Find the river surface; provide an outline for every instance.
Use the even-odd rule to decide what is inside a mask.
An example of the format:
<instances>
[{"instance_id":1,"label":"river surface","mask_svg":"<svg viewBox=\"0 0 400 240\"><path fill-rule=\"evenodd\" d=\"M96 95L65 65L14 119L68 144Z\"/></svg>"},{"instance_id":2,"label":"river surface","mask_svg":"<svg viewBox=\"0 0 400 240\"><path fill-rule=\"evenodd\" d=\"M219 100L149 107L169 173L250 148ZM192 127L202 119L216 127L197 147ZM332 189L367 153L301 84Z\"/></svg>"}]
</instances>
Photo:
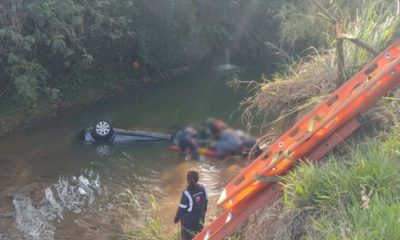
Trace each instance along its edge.
<instances>
[{"instance_id":1,"label":"river surface","mask_svg":"<svg viewBox=\"0 0 400 240\"><path fill-rule=\"evenodd\" d=\"M202 71L183 76L172 80L134 89L128 89L120 96L72 113L28 130L0 138L0 239L19 239L40 240L67 239L107 239L142 222L152 196L156 197L164 231L170 232L176 229L172 221L182 191L185 187L185 173L194 166L201 171L200 181L208 186L210 197L210 216L216 211L215 201L223 187L244 165L243 160L220 161L209 159L196 161L180 156L176 153L168 151L168 143L131 144L113 148L111 154L107 155L98 154L94 145L83 144L77 137L80 130L100 119L108 119L116 126L129 129L143 129L168 133L170 129L191 124L198 125L208 117L212 116L224 119L234 127L241 127L240 122L239 102L246 96L245 90L236 91L225 84L232 76L213 71ZM261 71L251 70L238 73L242 80L259 79Z\"/></svg>"}]
</instances>

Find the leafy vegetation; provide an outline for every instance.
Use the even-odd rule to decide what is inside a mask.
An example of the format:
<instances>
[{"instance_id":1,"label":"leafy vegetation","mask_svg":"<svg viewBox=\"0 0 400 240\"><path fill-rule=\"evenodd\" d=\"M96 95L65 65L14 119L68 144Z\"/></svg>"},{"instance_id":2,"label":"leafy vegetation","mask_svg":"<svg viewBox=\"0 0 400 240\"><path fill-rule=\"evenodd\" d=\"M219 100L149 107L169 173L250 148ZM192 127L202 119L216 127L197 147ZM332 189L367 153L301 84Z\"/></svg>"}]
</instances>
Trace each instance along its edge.
<instances>
[{"instance_id":1,"label":"leafy vegetation","mask_svg":"<svg viewBox=\"0 0 400 240\"><path fill-rule=\"evenodd\" d=\"M172 68L193 64L206 63L217 57L222 56L226 47L232 49L238 59L249 61L269 51L263 42L276 38L276 34L270 29L276 29L276 19L266 17L265 14L272 14L278 10L281 4L279 0L234 1L228 0L214 1L150 0L39 0L17 1L0 0L0 102L8 101L32 105L40 101L51 101L62 97L70 91L69 86L80 85L87 80L84 76L90 75L101 69L110 69L113 73L124 72L125 78L138 77L149 74L157 74ZM139 64L141 70L131 68L134 61ZM96 81L90 82L91 86L96 89ZM68 77L75 73L74 78Z\"/></svg>"}]
</instances>

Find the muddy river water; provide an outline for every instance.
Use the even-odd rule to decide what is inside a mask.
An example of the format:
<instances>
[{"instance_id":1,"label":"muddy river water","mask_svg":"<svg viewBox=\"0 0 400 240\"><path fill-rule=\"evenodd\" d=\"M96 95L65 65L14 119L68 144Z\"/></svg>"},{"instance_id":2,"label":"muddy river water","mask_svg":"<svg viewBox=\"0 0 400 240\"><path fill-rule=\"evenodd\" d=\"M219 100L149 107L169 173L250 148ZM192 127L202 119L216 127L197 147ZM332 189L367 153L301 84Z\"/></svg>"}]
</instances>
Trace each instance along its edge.
<instances>
[{"instance_id":1,"label":"muddy river water","mask_svg":"<svg viewBox=\"0 0 400 240\"><path fill-rule=\"evenodd\" d=\"M30 239L34 240L71 239L107 239L124 230L131 228L140 223L146 214L151 196L155 196L159 205L163 228L167 231L173 231L177 228L172 222L181 193L185 186L185 174L188 169L195 167L201 171L201 182L206 184L210 192L210 215L214 212L216 199L223 186L243 167L243 160L220 161L209 159L198 161L188 159L168 150L169 143L131 144L113 148L110 155L104 156L96 153L96 146L83 144L77 137L79 131L100 119L109 119L115 125L122 128L146 129L167 133L172 128L191 124L198 125L207 117L212 116L224 119L234 127L241 127L240 120L239 102L246 96L245 90L236 91L225 84L232 76L213 71L200 71L166 82L157 83L150 86L126 90L124 94L113 99L101 102L89 108L80 110L25 131L0 138L0 239ZM244 71L239 74L242 80L259 79L260 71Z\"/></svg>"}]
</instances>

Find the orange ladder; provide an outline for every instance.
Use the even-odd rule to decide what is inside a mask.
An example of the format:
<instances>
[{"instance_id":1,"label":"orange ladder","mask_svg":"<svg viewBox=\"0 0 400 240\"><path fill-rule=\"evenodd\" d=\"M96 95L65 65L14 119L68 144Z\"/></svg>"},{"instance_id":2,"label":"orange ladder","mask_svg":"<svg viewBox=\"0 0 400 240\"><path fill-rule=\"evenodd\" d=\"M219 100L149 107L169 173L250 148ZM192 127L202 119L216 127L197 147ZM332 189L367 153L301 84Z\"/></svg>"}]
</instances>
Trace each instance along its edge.
<instances>
[{"instance_id":1,"label":"orange ladder","mask_svg":"<svg viewBox=\"0 0 400 240\"><path fill-rule=\"evenodd\" d=\"M278 184L273 182L274 177L284 174L291 169L293 165L298 159L307 158L317 161L330 151L361 125L357 117L391 90L400 83L400 42L396 42L365 66L353 77L321 103L312 111L303 117L290 129L284 134L228 184L221 193L217 204L227 209L225 213L195 237L194 240L216 240L225 237L257 210L278 197L280 188Z\"/></svg>"}]
</instances>

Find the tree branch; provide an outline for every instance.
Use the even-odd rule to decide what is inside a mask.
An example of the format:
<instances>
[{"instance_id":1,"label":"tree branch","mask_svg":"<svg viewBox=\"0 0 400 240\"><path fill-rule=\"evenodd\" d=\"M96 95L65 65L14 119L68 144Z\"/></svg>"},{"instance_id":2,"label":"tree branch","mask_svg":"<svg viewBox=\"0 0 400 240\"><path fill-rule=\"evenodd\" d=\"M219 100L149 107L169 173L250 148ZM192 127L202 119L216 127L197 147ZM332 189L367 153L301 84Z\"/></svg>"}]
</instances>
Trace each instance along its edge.
<instances>
[{"instance_id":1,"label":"tree branch","mask_svg":"<svg viewBox=\"0 0 400 240\"><path fill-rule=\"evenodd\" d=\"M340 34L337 38L349 40L351 42L367 51L372 54L377 55L379 54L379 51L367 43L361 40L349 35L345 34Z\"/></svg>"},{"instance_id":2,"label":"tree branch","mask_svg":"<svg viewBox=\"0 0 400 240\"><path fill-rule=\"evenodd\" d=\"M335 24L337 20L336 17L332 16L326 8L317 0L312 0L322 11L326 16L332 23L333 24Z\"/></svg>"}]
</instances>

